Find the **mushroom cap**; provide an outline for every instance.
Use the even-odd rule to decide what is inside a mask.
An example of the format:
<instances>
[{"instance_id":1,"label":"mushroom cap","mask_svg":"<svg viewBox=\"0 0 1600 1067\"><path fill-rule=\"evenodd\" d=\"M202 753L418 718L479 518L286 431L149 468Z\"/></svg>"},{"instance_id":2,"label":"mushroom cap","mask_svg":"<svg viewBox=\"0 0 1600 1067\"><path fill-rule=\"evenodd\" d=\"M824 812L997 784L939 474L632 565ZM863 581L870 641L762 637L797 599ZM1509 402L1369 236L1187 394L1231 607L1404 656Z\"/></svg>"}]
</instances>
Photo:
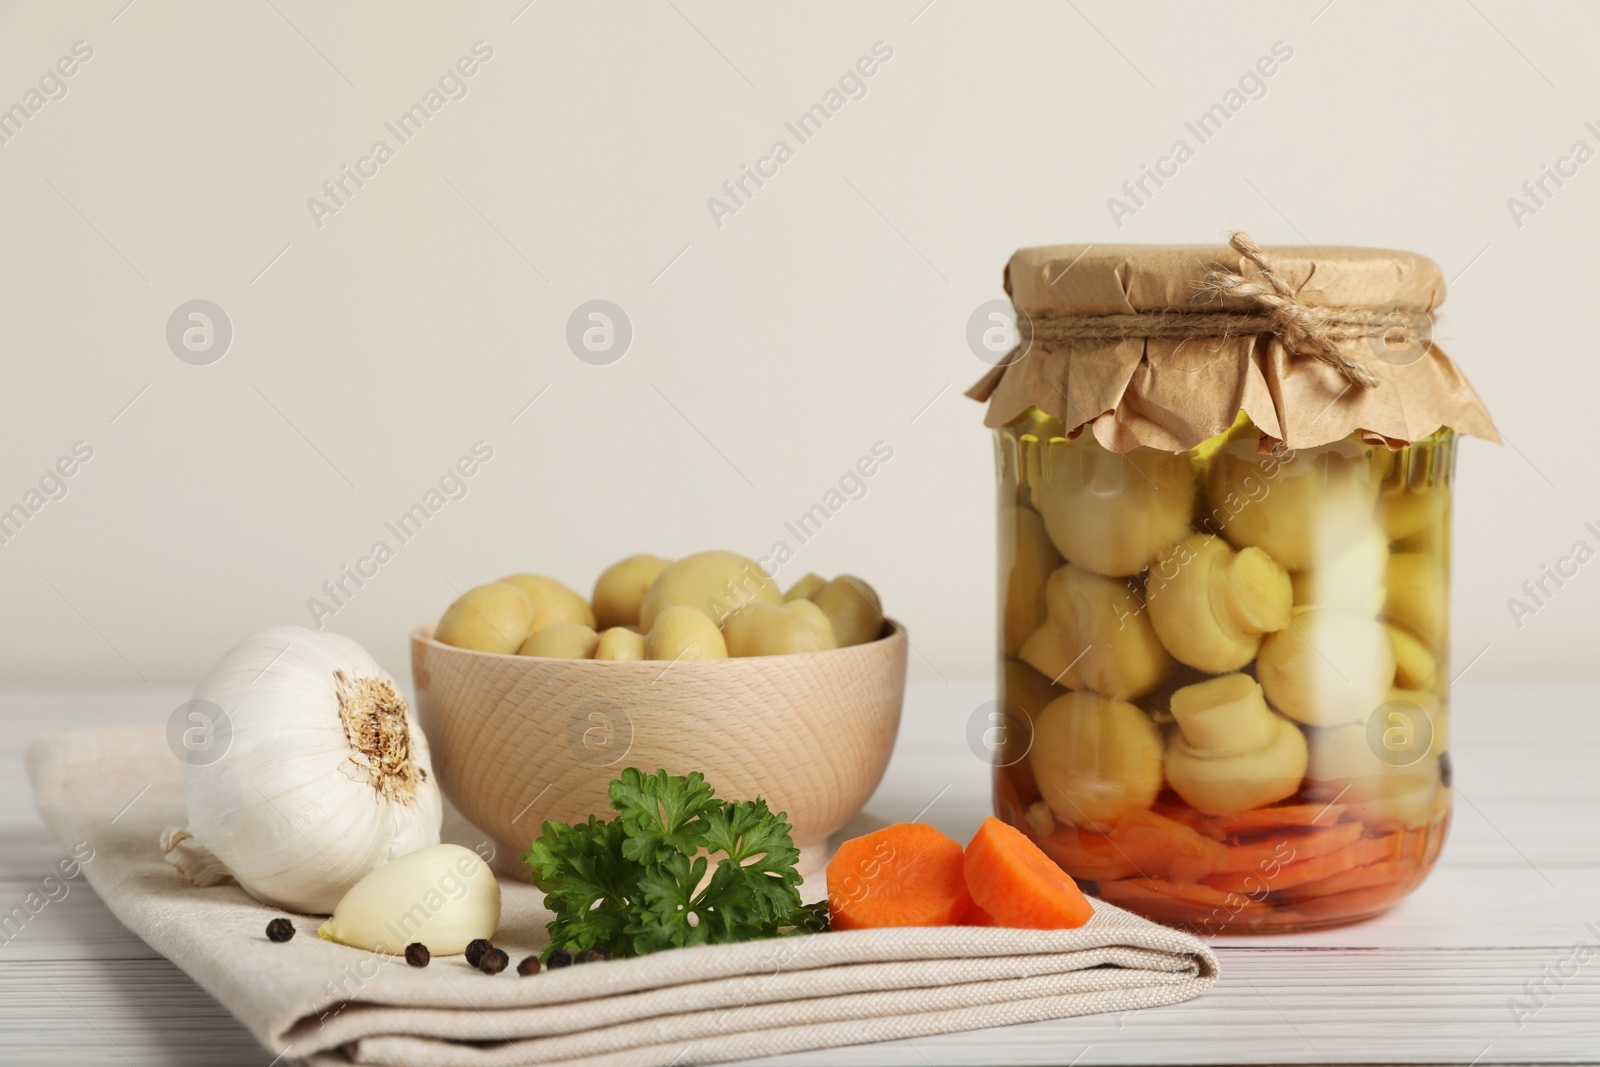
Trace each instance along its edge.
<instances>
[{"instance_id":1,"label":"mushroom cap","mask_svg":"<svg viewBox=\"0 0 1600 1067\"><path fill-rule=\"evenodd\" d=\"M1162 758L1163 742L1159 728L1136 705L1086 692L1071 692L1051 702L1038 716L1029 761L1043 798L1062 824L1104 829L1125 813L1151 808L1163 784Z\"/></svg>"},{"instance_id":2,"label":"mushroom cap","mask_svg":"<svg viewBox=\"0 0 1600 1067\"><path fill-rule=\"evenodd\" d=\"M1256 659L1256 673L1270 703L1282 713L1306 725L1326 727L1365 721L1384 701L1395 677L1395 655L1387 632L1380 622L1361 614L1329 608L1306 608L1294 610L1289 626L1266 637Z\"/></svg>"},{"instance_id":3,"label":"mushroom cap","mask_svg":"<svg viewBox=\"0 0 1600 1067\"><path fill-rule=\"evenodd\" d=\"M1160 552L1186 534L1197 493L1194 469L1188 456L1144 448L1121 454L1108 451L1086 432L1076 440L1052 441L1030 453L1032 498L1058 551L1069 561L1096 573L1114 577L1132 576L1147 568Z\"/></svg>"}]
</instances>

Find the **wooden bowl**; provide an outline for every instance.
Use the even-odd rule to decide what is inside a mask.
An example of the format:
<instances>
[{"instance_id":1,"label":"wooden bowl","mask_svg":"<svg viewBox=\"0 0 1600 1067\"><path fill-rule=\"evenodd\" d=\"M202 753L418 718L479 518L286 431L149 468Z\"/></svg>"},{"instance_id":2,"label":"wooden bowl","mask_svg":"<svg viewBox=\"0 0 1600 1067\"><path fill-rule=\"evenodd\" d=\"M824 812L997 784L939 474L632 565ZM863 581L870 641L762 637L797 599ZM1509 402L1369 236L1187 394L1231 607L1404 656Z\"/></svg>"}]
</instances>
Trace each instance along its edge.
<instances>
[{"instance_id":1,"label":"wooden bowl","mask_svg":"<svg viewBox=\"0 0 1600 1067\"><path fill-rule=\"evenodd\" d=\"M829 836L858 814L881 780L895 742L903 700L908 644L904 628L890 619L886 635L872 643L815 653L716 660L596 661L501 655L460 649L433 640L431 625L412 633L412 666L418 712L442 791L468 820L497 840L506 872L528 876L520 858L547 820L570 822L611 815L606 785L627 766L679 775L699 770L723 799L765 798L773 810L788 812L803 874L820 868Z\"/></svg>"}]
</instances>

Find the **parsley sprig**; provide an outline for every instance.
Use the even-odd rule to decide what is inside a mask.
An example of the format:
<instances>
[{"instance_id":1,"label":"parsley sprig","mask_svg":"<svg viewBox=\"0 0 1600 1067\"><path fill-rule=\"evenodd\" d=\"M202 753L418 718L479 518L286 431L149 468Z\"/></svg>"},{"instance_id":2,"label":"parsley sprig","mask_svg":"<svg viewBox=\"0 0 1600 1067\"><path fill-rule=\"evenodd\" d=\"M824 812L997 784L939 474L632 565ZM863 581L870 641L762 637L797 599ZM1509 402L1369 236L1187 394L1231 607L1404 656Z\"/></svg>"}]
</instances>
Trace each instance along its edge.
<instances>
[{"instance_id":1,"label":"parsley sprig","mask_svg":"<svg viewBox=\"0 0 1600 1067\"><path fill-rule=\"evenodd\" d=\"M800 901L796 850L785 813L772 813L764 800L720 801L699 772L674 777L659 769L652 776L630 767L608 786L615 818L576 824L547 822L525 858L555 920L548 924L552 951L605 947L617 958L697 944L733 942L827 929L826 900L806 907Z\"/></svg>"}]
</instances>

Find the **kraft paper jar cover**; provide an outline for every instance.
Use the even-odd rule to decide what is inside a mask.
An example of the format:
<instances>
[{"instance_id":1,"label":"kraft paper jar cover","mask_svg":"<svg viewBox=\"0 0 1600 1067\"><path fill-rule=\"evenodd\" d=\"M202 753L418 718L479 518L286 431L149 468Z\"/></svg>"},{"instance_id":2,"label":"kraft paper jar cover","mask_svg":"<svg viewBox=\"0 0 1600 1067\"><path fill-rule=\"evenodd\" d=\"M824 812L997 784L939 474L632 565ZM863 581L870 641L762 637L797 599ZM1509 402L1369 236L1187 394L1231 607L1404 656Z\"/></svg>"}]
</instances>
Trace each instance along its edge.
<instances>
[{"instance_id":1,"label":"kraft paper jar cover","mask_svg":"<svg viewBox=\"0 0 1600 1067\"><path fill-rule=\"evenodd\" d=\"M1263 448L1278 440L1293 450L1327 444L1359 431L1368 442L1397 446L1425 438L1442 427L1492 441L1500 440L1486 408L1455 363L1430 339L1396 346L1373 336L1338 341L1339 351L1376 375L1374 386L1354 382L1332 364L1290 350L1278 334L1266 331L1178 339L1137 336L1063 340L1023 335L1023 342L966 394L987 404L986 425L1004 426L1033 407L1062 420L1070 433L1088 425L1101 445L1118 452L1143 447L1180 452L1230 428L1242 410L1264 434ZM1214 271L1260 278L1260 271L1245 255L1229 246L1063 245L1018 250L1005 269L1005 287L1024 329L1056 318L1163 313L1251 312L1256 303L1206 287ZM1404 309L1426 322L1444 300L1445 283L1437 263L1414 253L1362 248L1270 246L1262 250L1296 302L1317 308Z\"/></svg>"}]
</instances>

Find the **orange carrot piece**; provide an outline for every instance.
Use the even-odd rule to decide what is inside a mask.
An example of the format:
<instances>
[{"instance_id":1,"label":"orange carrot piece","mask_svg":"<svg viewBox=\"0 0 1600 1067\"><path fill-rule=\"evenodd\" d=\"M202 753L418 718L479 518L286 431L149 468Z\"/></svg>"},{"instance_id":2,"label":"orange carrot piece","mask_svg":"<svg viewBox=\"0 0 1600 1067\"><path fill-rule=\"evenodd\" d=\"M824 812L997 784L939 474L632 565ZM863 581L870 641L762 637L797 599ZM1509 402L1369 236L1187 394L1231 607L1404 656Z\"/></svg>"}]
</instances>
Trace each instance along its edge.
<instances>
[{"instance_id":1,"label":"orange carrot piece","mask_svg":"<svg viewBox=\"0 0 1600 1067\"><path fill-rule=\"evenodd\" d=\"M1040 849L1032 840L1016 828L992 817L986 819L965 850L964 865L965 880L974 904L988 914L998 926L1031 929L1064 929L1080 927L1092 916L1094 910L1072 879Z\"/></svg>"},{"instance_id":2,"label":"orange carrot piece","mask_svg":"<svg viewBox=\"0 0 1600 1067\"><path fill-rule=\"evenodd\" d=\"M975 903L970 903L957 925L992 927L1000 925L991 915Z\"/></svg>"},{"instance_id":3,"label":"orange carrot piece","mask_svg":"<svg viewBox=\"0 0 1600 1067\"><path fill-rule=\"evenodd\" d=\"M1228 868L1229 847L1196 831L1186 824L1151 810L1124 814L1107 833L1061 826L1039 842L1041 848L1073 877L1095 881L1121 879L1135 876L1194 882L1211 872Z\"/></svg>"},{"instance_id":4,"label":"orange carrot piece","mask_svg":"<svg viewBox=\"0 0 1600 1067\"><path fill-rule=\"evenodd\" d=\"M1393 834L1378 838L1360 838L1336 851L1301 860L1287 862L1275 869L1220 871L1203 879L1204 884L1225 891L1245 893L1261 892L1262 888L1277 892L1330 877L1348 869L1363 866L1393 857L1397 850L1399 834Z\"/></svg>"},{"instance_id":5,"label":"orange carrot piece","mask_svg":"<svg viewBox=\"0 0 1600 1067\"><path fill-rule=\"evenodd\" d=\"M1231 836L1242 836L1263 831L1295 827L1330 828L1339 822L1344 810L1343 805L1309 804L1292 804L1282 806L1253 809L1226 816L1215 816L1210 819L1211 825Z\"/></svg>"},{"instance_id":6,"label":"orange carrot piece","mask_svg":"<svg viewBox=\"0 0 1600 1067\"><path fill-rule=\"evenodd\" d=\"M1309 923L1360 919L1386 910L1408 894L1410 888L1403 882L1394 882L1316 898L1296 901L1288 908L1279 912L1279 916L1292 922L1296 921Z\"/></svg>"},{"instance_id":7,"label":"orange carrot piece","mask_svg":"<svg viewBox=\"0 0 1600 1067\"><path fill-rule=\"evenodd\" d=\"M1125 878L1138 874L1138 868L1128 859L1119 853L1109 837L1103 834L1070 827L1057 827L1052 833L1037 841L1041 850L1074 878L1094 881Z\"/></svg>"},{"instance_id":8,"label":"orange carrot piece","mask_svg":"<svg viewBox=\"0 0 1600 1067\"><path fill-rule=\"evenodd\" d=\"M1210 922L1218 926L1265 911L1265 905L1240 894L1224 892L1198 883L1179 883L1158 879L1131 878L1123 880L1098 883L1098 894L1104 899L1154 919L1171 922L1202 923Z\"/></svg>"},{"instance_id":9,"label":"orange carrot piece","mask_svg":"<svg viewBox=\"0 0 1600 1067\"><path fill-rule=\"evenodd\" d=\"M1181 804L1159 799L1151 808L1156 814L1187 826L1208 837L1220 841L1227 837L1226 833L1214 825L1216 817L1210 816Z\"/></svg>"},{"instance_id":10,"label":"orange carrot piece","mask_svg":"<svg viewBox=\"0 0 1600 1067\"><path fill-rule=\"evenodd\" d=\"M960 844L924 823L899 823L845 842L828 864L826 874L832 930L844 930L904 926L935 926L956 924L971 903L963 870L964 854Z\"/></svg>"},{"instance_id":11,"label":"orange carrot piece","mask_svg":"<svg viewBox=\"0 0 1600 1067\"><path fill-rule=\"evenodd\" d=\"M1244 843L1228 846L1226 859L1219 871L1260 871L1304 860L1336 851L1347 846L1362 836L1364 829L1360 823L1346 822L1324 829L1285 831Z\"/></svg>"},{"instance_id":12,"label":"orange carrot piece","mask_svg":"<svg viewBox=\"0 0 1600 1067\"><path fill-rule=\"evenodd\" d=\"M1226 846L1203 835L1186 825L1152 811L1137 811L1120 817L1109 835L1123 856L1145 877L1164 877L1175 882L1196 882L1209 873L1224 868L1228 854Z\"/></svg>"},{"instance_id":13,"label":"orange carrot piece","mask_svg":"<svg viewBox=\"0 0 1600 1067\"><path fill-rule=\"evenodd\" d=\"M1406 882L1419 874L1421 869L1415 861L1403 860L1387 860L1345 870L1318 881L1306 883L1283 891L1284 899L1298 901L1357 890Z\"/></svg>"}]
</instances>

